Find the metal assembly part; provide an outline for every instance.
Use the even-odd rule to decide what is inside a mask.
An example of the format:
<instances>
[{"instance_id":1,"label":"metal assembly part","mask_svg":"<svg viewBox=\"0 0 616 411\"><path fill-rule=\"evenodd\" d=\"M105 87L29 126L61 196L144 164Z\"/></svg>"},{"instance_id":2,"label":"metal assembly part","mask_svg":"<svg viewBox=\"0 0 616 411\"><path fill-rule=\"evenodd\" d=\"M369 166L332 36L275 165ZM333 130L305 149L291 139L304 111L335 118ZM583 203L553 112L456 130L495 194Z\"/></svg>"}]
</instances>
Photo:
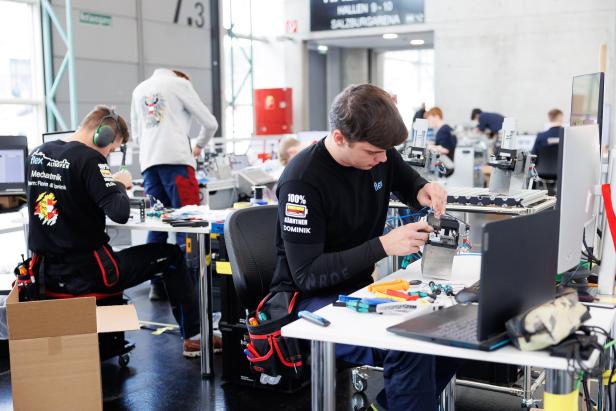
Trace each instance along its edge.
<instances>
[{"instance_id":1,"label":"metal assembly part","mask_svg":"<svg viewBox=\"0 0 616 411\"><path fill-rule=\"evenodd\" d=\"M460 228L460 224L455 218L445 215L438 219L429 213L427 221L429 225L433 227L434 231L430 233L423 252L422 263L422 273L423 277L450 280L454 256L457 254Z\"/></svg>"}]
</instances>

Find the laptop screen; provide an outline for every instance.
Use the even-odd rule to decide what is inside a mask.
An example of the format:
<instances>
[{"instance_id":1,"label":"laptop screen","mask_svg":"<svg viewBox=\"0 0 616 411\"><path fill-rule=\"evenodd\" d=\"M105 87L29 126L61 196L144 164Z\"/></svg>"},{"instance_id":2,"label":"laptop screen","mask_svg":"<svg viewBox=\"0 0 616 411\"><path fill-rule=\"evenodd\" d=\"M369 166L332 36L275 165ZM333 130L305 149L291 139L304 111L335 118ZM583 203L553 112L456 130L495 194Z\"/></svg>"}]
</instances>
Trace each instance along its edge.
<instances>
[{"instance_id":1,"label":"laptop screen","mask_svg":"<svg viewBox=\"0 0 616 411\"><path fill-rule=\"evenodd\" d=\"M480 341L504 332L506 321L528 310L553 298L555 294L555 277L557 273L558 243L558 212L555 209L486 224L483 231L481 271L478 317L478 337Z\"/></svg>"}]
</instances>

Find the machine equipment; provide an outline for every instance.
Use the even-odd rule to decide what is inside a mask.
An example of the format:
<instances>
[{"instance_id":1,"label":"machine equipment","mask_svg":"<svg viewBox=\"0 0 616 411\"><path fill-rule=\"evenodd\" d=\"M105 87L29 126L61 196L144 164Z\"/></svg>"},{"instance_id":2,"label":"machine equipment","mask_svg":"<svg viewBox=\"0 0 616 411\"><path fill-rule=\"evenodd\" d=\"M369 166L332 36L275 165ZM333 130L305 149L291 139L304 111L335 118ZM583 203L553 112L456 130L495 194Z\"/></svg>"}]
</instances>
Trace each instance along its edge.
<instances>
[{"instance_id":1,"label":"machine equipment","mask_svg":"<svg viewBox=\"0 0 616 411\"><path fill-rule=\"evenodd\" d=\"M509 117L504 119L502 129L500 133L501 145L490 158L489 165L493 167L490 179L489 190L491 193L507 195L513 194L528 187L528 183L531 177L531 172L534 168L534 160L535 156L526 151L522 150L516 148L515 143L516 134L515 127L515 120Z\"/></svg>"}]
</instances>

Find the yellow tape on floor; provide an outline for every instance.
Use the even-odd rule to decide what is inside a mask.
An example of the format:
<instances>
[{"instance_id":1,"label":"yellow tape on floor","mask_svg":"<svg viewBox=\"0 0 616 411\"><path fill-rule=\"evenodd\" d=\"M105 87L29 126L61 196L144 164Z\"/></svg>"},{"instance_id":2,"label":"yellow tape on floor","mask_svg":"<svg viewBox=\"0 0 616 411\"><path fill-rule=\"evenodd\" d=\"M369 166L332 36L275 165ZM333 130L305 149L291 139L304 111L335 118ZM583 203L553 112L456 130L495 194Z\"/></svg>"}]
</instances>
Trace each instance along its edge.
<instances>
[{"instance_id":1,"label":"yellow tape on floor","mask_svg":"<svg viewBox=\"0 0 616 411\"><path fill-rule=\"evenodd\" d=\"M150 334L155 335L160 335L167 331L172 331L177 327L162 327L157 329Z\"/></svg>"},{"instance_id":2,"label":"yellow tape on floor","mask_svg":"<svg viewBox=\"0 0 616 411\"><path fill-rule=\"evenodd\" d=\"M578 411L578 403L579 391L575 390L570 393L566 394L553 394L545 392L544 395L544 411Z\"/></svg>"}]
</instances>

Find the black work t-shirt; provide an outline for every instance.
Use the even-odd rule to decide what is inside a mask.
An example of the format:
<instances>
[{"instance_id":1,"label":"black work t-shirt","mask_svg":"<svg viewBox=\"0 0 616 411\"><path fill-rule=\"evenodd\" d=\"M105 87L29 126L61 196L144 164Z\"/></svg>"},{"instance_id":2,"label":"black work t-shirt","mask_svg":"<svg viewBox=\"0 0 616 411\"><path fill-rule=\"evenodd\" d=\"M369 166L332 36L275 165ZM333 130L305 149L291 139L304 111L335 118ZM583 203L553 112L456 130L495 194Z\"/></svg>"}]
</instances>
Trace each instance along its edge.
<instances>
[{"instance_id":1,"label":"black work t-shirt","mask_svg":"<svg viewBox=\"0 0 616 411\"><path fill-rule=\"evenodd\" d=\"M109 238L105 232L105 215L103 204L126 204L125 219L122 215L119 222L126 222L129 212L128 199L122 185L115 182L105 158L99 152L77 141L66 142L58 140L41 145L34 150L28 158L27 174L28 186L29 229L29 249L41 255L87 254L108 242Z\"/></svg>"},{"instance_id":2,"label":"black work t-shirt","mask_svg":"<svg viewBox=\"0 0 616 411\"><path fill-rule=\"evenodd\" d=\"M447 155L452 161L454 158L455 150L457 143L457 139L453 133L452 129L449 125L445 124L438 129L435 139L435 144L445 148L449 151Z\"/></svg>"},{"instance_id":3,"label":"black work t-shirt","mask_svg":"<svg viewBox=\"0 0 616 411\"><path fill-rule=\"evenodd\" d=\"M279 203L276 242L278 256L276 268L271 286L272 290L300 290L307 293L335 292L364 286L372 281L371 276L376 262L386 256L379 238L383 233L391 191L404 202L418 208L417 193L427 182L403 161L399 153L394 149L387 150L387 161L379 164L370 170L362 170L343 166L336 162L326 149L323 139L316 144L301 151L289 164L279 180L277 192Z\"/></svg>"}]
</instances>

